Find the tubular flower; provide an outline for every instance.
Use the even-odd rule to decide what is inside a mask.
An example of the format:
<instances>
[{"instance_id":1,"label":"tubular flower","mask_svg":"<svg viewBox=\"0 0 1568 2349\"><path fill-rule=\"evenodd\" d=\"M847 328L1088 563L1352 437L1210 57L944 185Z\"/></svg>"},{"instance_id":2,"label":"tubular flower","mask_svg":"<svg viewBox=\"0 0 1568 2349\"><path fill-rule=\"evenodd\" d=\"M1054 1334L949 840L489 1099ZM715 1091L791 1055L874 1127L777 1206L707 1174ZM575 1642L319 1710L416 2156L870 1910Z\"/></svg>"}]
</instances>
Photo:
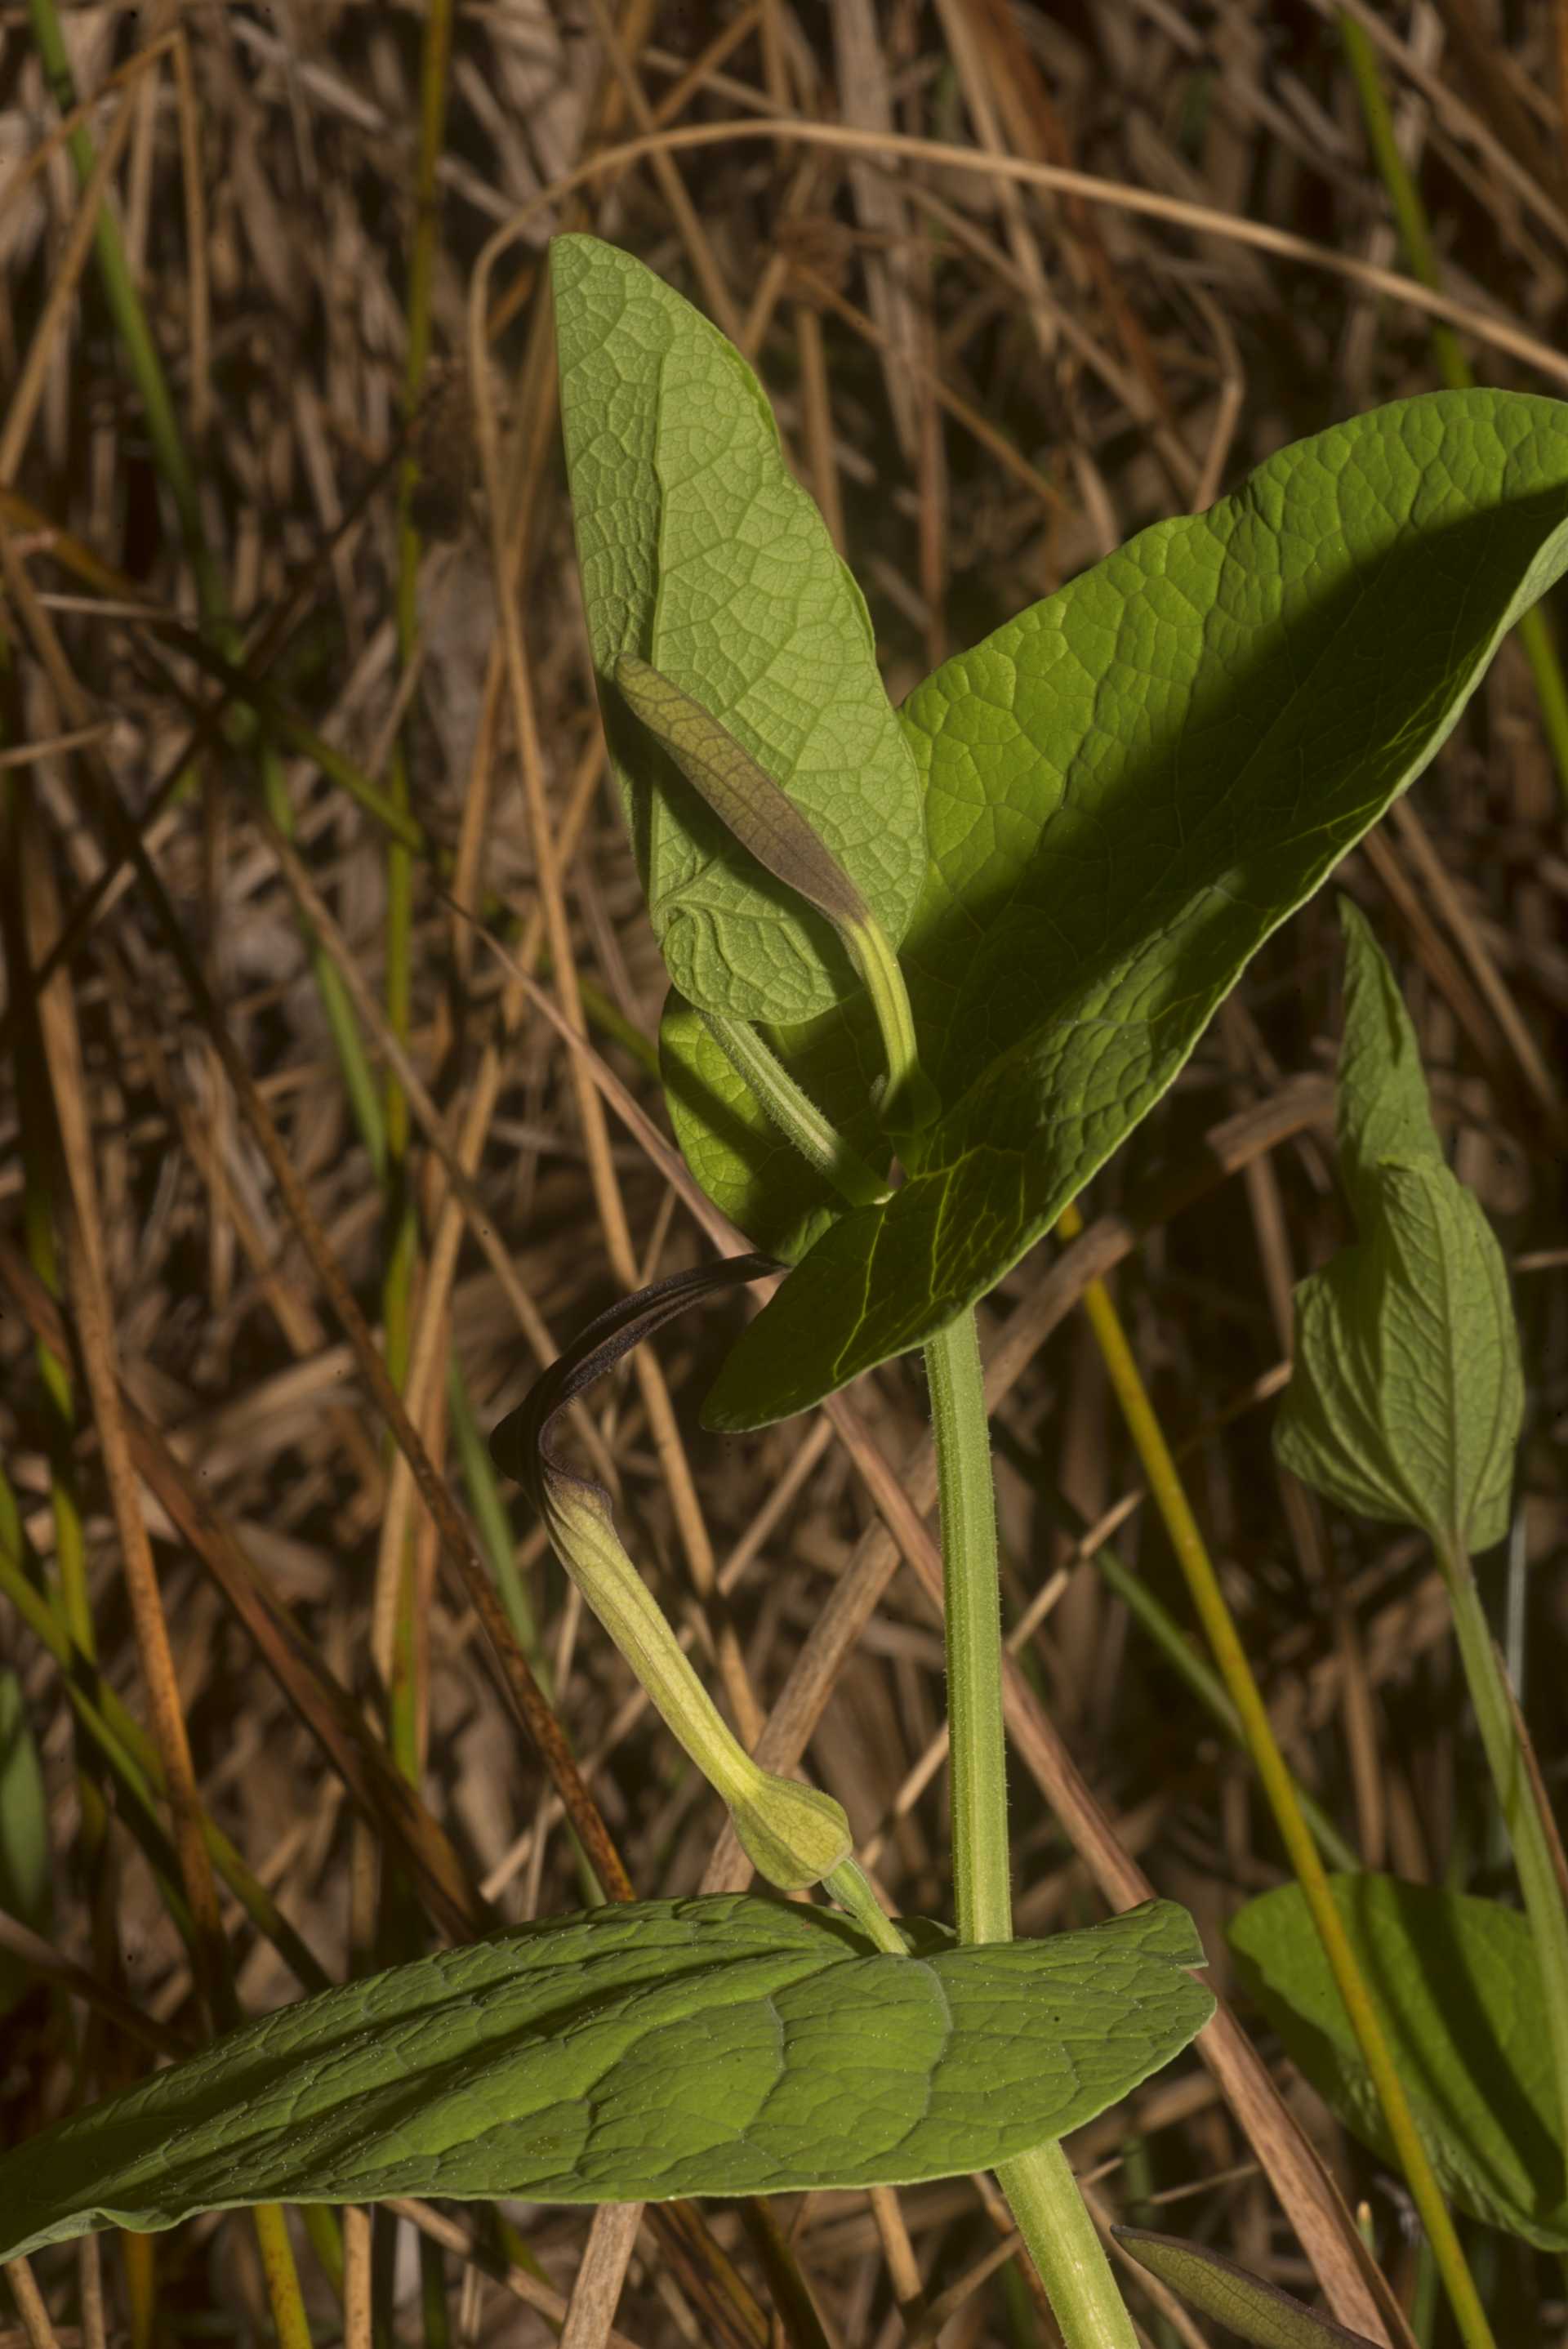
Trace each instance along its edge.
<instances>
[{"instance_id":1,"label":"tubular flower","mask_svg":"<svg viewBox=\"0 0 1568 2349\"><path fill-rule=\"evenodd\" d=\"M658 741L686 780L741 844L770 873L831 922L871 999L889 1066L881 1112L890 1132L918 1132L936 1116L936 1096L921 1068L910 1003L893 947L859 887L796 803L713 713L648 662L624 653L614 666L614 683L633 713Z\"/></svg>"},{"instance_id":2,"label":"tubular flower","mask_svg":"<svg viewBox=\"0 0 1568 2349\"><path fill-rule=\"evenodd\" d=\"M530 1493L564 1569L615 1644L674 1736L726 1803L741 1845L760 1874L780 1889L802 1890L828 1878L850 1855L853 1845L842 1806L824 1794L764 1770L748 1754L713 1703L656 1601L619 1540L607 1490L564 1459L558 1448L557 1422L570 1402L634 1345L701 1297L782 1269L764 1256L746 1256L675 1276L620 1303L593 1323L541 1378L519 1408L491 1435L492 1457Z\"/></svg>"}]
</instances>

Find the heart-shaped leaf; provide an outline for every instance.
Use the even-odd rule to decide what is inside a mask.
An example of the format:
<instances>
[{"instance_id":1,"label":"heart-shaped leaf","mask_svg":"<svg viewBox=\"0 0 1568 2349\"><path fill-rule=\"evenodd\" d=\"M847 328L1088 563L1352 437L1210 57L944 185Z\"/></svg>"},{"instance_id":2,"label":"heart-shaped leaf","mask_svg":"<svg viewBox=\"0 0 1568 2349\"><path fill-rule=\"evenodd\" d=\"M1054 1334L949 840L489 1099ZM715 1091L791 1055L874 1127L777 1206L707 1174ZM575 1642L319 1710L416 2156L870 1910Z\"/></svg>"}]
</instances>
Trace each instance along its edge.
<instances>
[{"instance_id":1,"label":"heart-shaped leaf","mask_svg":"<svg viewBox=\"0 0 1568 2349\"><path fill-rule=\"evenodd\" d=\"M1335 1898L1377 2007L1439 2181L1458 2207L1548 2251L1568 2251L1568 2217L1551 2046L1532 1936L1525 1917L1497 1903L1366 1873L1331 1878ZM1298 2066L1348 2128L1394 2166L1380 2109L1299 1889L1292 1885L1247 1904L1232 1921L1228 1934L1245 1980Z\"/></svg>"},{"instance_id":2,"label":"heart-shaped leaf","mask_svg":"<svg viewBox=\"0 0 1568 2349\"><path fill-rule=\"evenodd\" d=\"M923 782L930 873L903 948L923 1064L946 1104L912 1176L886 1204L838 1216L739 1342L707 1405L710 1424L748 1429L805 1408L875 1363L915 1346L983 1296L1056 1217L1170 1083L1251 955L1425 767L1451 729L1506 630L1568 566L1568 405L1522 395L1481 391L1428 395L1368 413L1279 452L1206 514L1161 523L929 678L902 712Z\"/></svg>"},{"instance_id":3,"label":"heart-shaped leaf","mask_svg":"<svg viewBox=\"0 0 1568 2349\"><path fill-rule=\"evenodd\" d=\"M880 678L866 605L814 505L789 471L766 397L738 353L701 315L632 255L588 236L565 235L551 245L563 425L586 618L609 740L655 930L673 980L699 1009L756 1019L801 1019L852 992L859 982L831 927L743 851L622 703L612 681L623 655L649 663L714 717L798 806L853 879L890 939L902 938L924 874L922 794L913 759Z\"/></svg>"},{"instance_id":4,"label":"heart-shaped leaf","mask_svg":"<svg viewBox=\"0 0 1568 2349\"><path fill-rule=\"evenodd\" d=\"M201 2211L267 2200L353 2202L408 2194L589 2203L913 2182L994 2165L1087 2121L1171 2059L1205 2023L1214 2002L1188 1971L1204 1961L1191 1920L1173 1903L1150 1903L1099 1926L1047 1940L881 1955L829 1912L744 1895L616 1907L522 1929L356 1982L241 2027L190 2060L61 2124L0 2159L0 2261L110 2224L148 2232Z\"/></svg>"}]
</instances>

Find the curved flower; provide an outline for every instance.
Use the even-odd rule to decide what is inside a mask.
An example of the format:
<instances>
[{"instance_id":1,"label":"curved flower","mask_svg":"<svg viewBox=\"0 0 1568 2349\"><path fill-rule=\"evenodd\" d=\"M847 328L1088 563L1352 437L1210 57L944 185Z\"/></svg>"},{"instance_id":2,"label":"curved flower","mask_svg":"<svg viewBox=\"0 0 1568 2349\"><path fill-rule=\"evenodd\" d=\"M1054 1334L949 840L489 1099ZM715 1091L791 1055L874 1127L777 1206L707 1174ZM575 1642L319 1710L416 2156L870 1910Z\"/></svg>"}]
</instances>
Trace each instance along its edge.
<instances>
[{"instance_id":1,"label":"curved flower","mask_svg":"<svg viewBox=\"0 0 1568 2349\"><path fill-rule=\"evenodd\" d=\"M760 1874L781 1889L802 1890L833 1874L851 1853L851 1837L843 1808L829 1795L763 1770L746 1752L714 1705L661 1609L617 1537L608 1491L561 1455L556 1423L568 1405L635 1344L707 1295L784 1269L766 1257L750 1254L672 1277L624 1300L592 1322L536 1382L522 1404L498 1425L490 1443L497 1465L522 1485L536 1506L562 1565L622 1653L665 1723L727 1805L743 1847Z\"/></svg>"},{"instance_id":2,"label":"curved flower","mask_svg":"<svg viewBox=\"0 0 1568 2349\"><path fill-rule=\"evenodd\" d=\"M921 1069L911 1007L894 949L863 894L799 808L713 713L650 663L626 653L615 664L614 682L632 712L662 746L691 786L763 867L832 923L872 1002L889 1066L881 1112L889 1131L916 1133L933 1121L938 1109L934 1092Z\"/></svg>"}]
</instances>

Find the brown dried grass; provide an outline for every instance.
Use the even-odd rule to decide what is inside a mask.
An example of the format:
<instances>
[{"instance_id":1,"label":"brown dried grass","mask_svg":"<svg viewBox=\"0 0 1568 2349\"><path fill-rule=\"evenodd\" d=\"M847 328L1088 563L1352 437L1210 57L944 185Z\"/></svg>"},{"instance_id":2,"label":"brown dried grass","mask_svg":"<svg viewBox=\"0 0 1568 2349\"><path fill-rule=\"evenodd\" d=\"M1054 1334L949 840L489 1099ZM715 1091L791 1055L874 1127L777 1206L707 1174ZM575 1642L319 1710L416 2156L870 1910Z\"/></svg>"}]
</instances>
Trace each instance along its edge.
<instances>
[{"instance_id":1,"label":"brown dried grass","mask_svg":"<svg viewBox=\"0 0 1568 2349\"><path fill-rule=\"evenodd\" d=\"M571 220L626 244L701 301L754 356L792 449L868 591L892 689L1065 579L1145 522L1207 501L1269 450L1334 419L1435 381L1427 319L1435 305L1389 301L1400 264L1327 5L860 1L830 10L459 0L434 283L435 382L408 442L419 464L418 648L401 675L392 614L421 9L298 0L288 9L89 5L67 18L105 175L201 480L201 503L253 675L383 786L407 716L412 806L449 887L531 963L649 1115L662 973L605 792L555 439L539 260L552 225ZM258 811L254 748L212 721L220 689L191 660L192 579L90 266L84 201L55 129L24 10L5 10L0 249L6 636L4 771L14 938L35 965L108 879L46 1002L47 1090L16 1062L0 1081L1 1185L13 1299L23 1299L25 1151L42 1150L87 1377L62 1433L40 1384L26 1312L0 1322L5 1466L34 1553L54 1573L64 1524L50 1479L81 1495L86 1565L103 1672L129 1705L160 1723L187 1860L199 1795L332 1976L363 1963L374 1937L375 1870L392 1853L423 1892L429 1931L577 1906L583 1899L560 1800L483 1667L480 1622L398 1466L315 1255L270 1170L149 876L283 1145L311 1220L373 1323L386 1247L382 1193L348 1107L286 862ZM1336 1236L1321 1071L1336 1019L1335 926L1312 907L1260 958L1166 1103L1096 1186L1077 1282L1037 1250L1002 1285L1034 1335L1008 1363L999 1475L1010 1619L1051 1594L1022 1641L1025 1691L1160 1891L1184 1899L1219 1958L1226 1915L1280 1873L1243 1765L1131 1626L1022 1463L1116 1543L1185 1616L1081 1322L1070 1314L1081 1278L1120 1259L1117 1292L1196 1493L1294 1763L1372 1864L1436 1880L1496 1866L1476 1830L1463 1713L1429 1559L1406 1539L1329 1523L1275 1480L1264 1408L1287 1338L1290 1284ZM923 1438L923 1396L907 1364L867 1381L846 1416L723 1445L696 1430L694 1410L727 1332L689 1325L604 1400L593 1433L614 1466L624 1533L747 1730L793 1752L847 1807L890 1898L941 1914L946 1904L940 1634L918 1578L877 1529ZM1509 1619L1549 1785L1559 1785L1565 1733L1561 1199L1564 1012L1561 808L1525 670L1512 645L1411 806L1342 870L1407 978L1456 1162L1499 1223L1517 1270L1533 1401ZM692 1259L703 1243L668 1180L580 1053L417 874L407 1053L445 1132L439 1152L418 1120L414 1421L459 1504L442 1367L449 1346L485 1423L515 1402L542 1354L620 1289ZM1554 9L1419 5L1402 37L1369 16L1443 254L1450 314L1485 380L1558 389L1567 226ZM230 1972L248 2012L299 1994L290 1969L224 1893L194 1968L142 1850L76 1770L71 1712L54 1661L0 1598L0 1650L19 1671L46 1766L59 1954L97 1976L107 2014L88 2041L88 2077L104 2085L142 2059L114 2025L117 1999L184 2033ZM872 2199L830 2194L785 2211L829 2339L882 2349L941 2317L944 2344L1041 2337L991 2280L999 2206L965 2182ZM519 1519L545 1677L589 1793L641 1895L688 1892L723 1874L718 1816ZM1072 2147L1111 2209L1153 2195L1171 2221L1302 2282L1306 2275L1243 2132L1195 2063L1176 2067ZM512 429L506 512L487 501L476 466L464 306L475 257L498 225L609 144L738 118L845 125L860 146L811 147L780 138L661 151L544 204L493 279L489 388ZM784 2253L740 2213L705 2215L747 2291L717 2304L702 2243L644 2229L614 2322L634 2342L766 2338L748 2292L766 2302ZM386 838L293 737L294 854L372 1004L383 999ZM581 2214L532 2213L524 2230L547 2286L427 2212L462 2340L545 2341L584 2251ZM251 2336L265 2323L251 2240L231 2220L157 2244L156 2338L197 2326ZM1020 1926L1039 1932L1098 1915L1095 1859L1020 1765L1014 1795ZM77 2093L66 2011L38 1990L10 2017L6 2130L23 2136ZM405 1526L412 1539L418 1795L399 1789L385 1745L384 1665ZM1353 2199L1369 2198L1386 2262L1401 2291L1412 2281L1398 2190L1290 2089ZM538 758L520 764L490 550L502 549L526 615ZM37 2263L59 2339L101 2338L104 2317L70 2256ZM1259 1140L1183 1194L1202 1135L1255 1111ZM376 2286L402 2338L419 2330L408 2230ZM986 168L878 165L888 133L972 149ZM1499 2287L1537 2315L1549 2279L1522 2259ZM1063 166L1123 191L1116 204L1035 182ZM122 2337L135 2297L106 2261L108 2338ZM317 2339L345 2321L307 2256ZM27 1007L13 960L5 1018L15 1044ZM50 1125L63 1120L69 1180L50 1175ZM511 1268L500 1274L474 1237L488 1218ZM147 864L125 866L119 826L139 825Z\"/></svg>"}]
</instances>

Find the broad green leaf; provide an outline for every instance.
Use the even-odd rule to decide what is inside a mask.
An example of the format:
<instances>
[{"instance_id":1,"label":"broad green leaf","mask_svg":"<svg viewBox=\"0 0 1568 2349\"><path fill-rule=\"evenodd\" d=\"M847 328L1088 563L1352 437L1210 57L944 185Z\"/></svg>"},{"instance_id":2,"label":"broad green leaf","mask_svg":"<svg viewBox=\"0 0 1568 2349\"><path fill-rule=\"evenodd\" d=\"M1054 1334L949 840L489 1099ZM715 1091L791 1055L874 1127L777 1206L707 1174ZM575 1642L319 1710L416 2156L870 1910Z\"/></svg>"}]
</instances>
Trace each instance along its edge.
<instances>
[{"instance_id":1,"label":"broad green leaf","mask_svg":"<svg viewBox=\"0 0 1568 2349\"><path fill-rule=\"evenodd\" d=\"M807 1407L870 1366L916 1345L984 1295L1057 1216L1170 1083L1251 955L1426 766L1455 723L1504 632L1568 566L1568 406L1523 395L1480 391L1429 395L1371 412L1280 452L1210 512L1158 525L929 678L902 712L925 787L930 873L903 947L923 1057L946 1107L911 1177L887 1204L837 1217L740 1341L707 1402L710 1424L749 1428Z\"/></svg>"},{"instance_id":2,"label":"broad green leaf","mask_svg":"<svg viewBox=\"0 0 1568 2349\"><path fill-rule=\"evenodd\" d=\"M1308 2308L1295 2297L1207 2247L1145 2230L1117 2226L1110 2230L1118 2242L1150 2272L1257 2349L1376 2349L1369 2340Z\"/></svg>"},{"instance_id":3,"label":"broad green leaf","mask_svg":"<svg viewBox=\"0 0 1568 2349\"><path fill-rule=\"evenodd\" d=\"M851 993L858 982L830 926L748 856L622 704L611 681L623 654L647 661L713 714L807 817L855 881L892 941L902 939L924 873L921 790L909 750L882 685L864 602L812 502L790 474L765 396L740 356L700 314L626 252L575 234L551 246L564 433L587 624L607 731L655 930L673 980L696 1006L755 1019L801 1019Z\"/></svg>"},{"instance_id":4,"label":"broad green leaf","mask_svg":"<svg viewBox=\"0 0 1568 2349\"><path fill-rule=\"evenodd\" d=\"M0 2157L0 2261L108 2224L154 2231L197 2212L263 2200L351 2202L407 2194L593 2202L912 2182L985 2168L1058 2136L1102 2110L1184 2047L1213 2009L1189 1969L1204 1961L1192 1921L1172 1903L1150 1903L1099 1927L1042 1941L883 1956L829 1912L741 1895L611 1908L513 1931L334 1990L232 2033L207 2051Z\"/></svg>"},{"instance_id":5,"label":"broad green leaf","mask_svg":"<svg viewBox=\"0 0 1568 2349\"><path fill-rule=\"evenodd\" d=\"M1345 901L1347 981L1338 1103L1341 1161L1361 1237L1296 1288L1294 1372L1275 1425L1275 1453L1293 1473L1354 1512L1421 1526L1444 1547L1467 1552L1493 1545L1507 1530L1513 1463L1523 1408L1522 1371L1503 1257L1479 1203L1446 1167L1431 1116L1414 1033L1386 961L1363 917Z\"/></svg>"},{"instance_id":6,"label":"broad green leaf","mask_svg":"<svg viewBox=\"0 0 1568 2349\"><path fill-rule=\"evenodd\" d=\"M20 1680L14 1671L0 1669L0 1909L36 1930L46 1933L52 1911L52 1882L46 1806L40 1760L29 1724ZM36 1977L13 1953L0 1950L0 2015L15 2005Z\"/></svg>"},{"instance_id":7,"label":"broad green leaf","mask_svg":"<svg viewBox=\"0 0 1568 2349\"><path fill-rule=\"evenodd\" d=\"M1378 2012L1439 2181L1460 2209L1547 2251L1568 2251L1568 2214L1550 2044L1533 1940L1525 1917L1495 1902L1417 1886L1373 1873L1333 1877L1334 1895ZM1395 2168L1379 2106L1298 1887L1289 1886L1247 1904L1231 1923L1228 1935L1245 1980L1298 2066L1346 2127Z\"/></svg>"}]
</instances>

